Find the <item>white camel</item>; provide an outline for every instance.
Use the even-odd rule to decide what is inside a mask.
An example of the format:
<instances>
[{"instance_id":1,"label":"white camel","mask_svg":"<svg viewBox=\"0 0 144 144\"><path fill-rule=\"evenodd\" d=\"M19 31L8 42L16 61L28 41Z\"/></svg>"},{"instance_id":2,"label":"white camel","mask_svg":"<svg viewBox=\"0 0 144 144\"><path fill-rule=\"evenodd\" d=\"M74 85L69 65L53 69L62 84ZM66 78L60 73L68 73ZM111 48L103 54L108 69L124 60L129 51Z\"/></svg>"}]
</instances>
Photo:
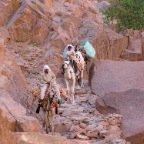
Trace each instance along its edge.
<instances>
[{"instance_id":1,"label":"white camel","mask_svg":"<svg viewBox=\"0 0 144 144\"><path fill-rule=\"evenodd\" d=\"M66 83L67 88L69 97L73 105L74 103L75 105L74 93L75 95L75 89L74 91L75 88L76 76L75 77L74 69L73 69L69 60L65 60L62 65L63 73L64 71L64 76Z\"/></svg>"}]
</instances>

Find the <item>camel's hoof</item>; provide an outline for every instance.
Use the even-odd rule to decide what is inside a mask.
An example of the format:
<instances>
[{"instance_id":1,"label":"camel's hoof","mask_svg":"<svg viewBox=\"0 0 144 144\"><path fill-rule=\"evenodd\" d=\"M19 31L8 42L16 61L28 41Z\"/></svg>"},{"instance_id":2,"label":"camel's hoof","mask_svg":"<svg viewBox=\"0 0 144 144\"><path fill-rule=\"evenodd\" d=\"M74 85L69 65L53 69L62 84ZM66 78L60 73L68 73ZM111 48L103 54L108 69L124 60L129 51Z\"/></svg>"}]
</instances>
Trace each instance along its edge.
<instances>
[{"instance_id":1,"label":"camel's hoof","mask_svg":"<svg viewBox=\"0 0 144 144\"><path fill-rule=\"evenodd\" d=\"M77 91L78 90L82 88L79 86L76 87Z\"/></svg>"},{"instance_id":2,"label":"camel's hoof","mask_svg":"<svg viewBox=\"0 0 144 144\"><path fill-rule=\"evenodd\" d=\"M84 85L82 85L81 88L84 88Z\"/></svg>"},{"instance_id":3,"label":"camel's hoof","mask_svg":"<svg viewBox=\"0 0 144 144\"><path fill-rule=\"evenodd\" d=\"M50 131L46 130L46 134L50 133L48 132Z\"/></svg>"},{"instance_id":4,"label":"camel's hoof","mask_svg":"<svg viewBox=\"0 0 144 144\"><path fill-rule=\"evenodd\" d=\"M75 101L74 103L73 101L72 105L76 105Z\"/></svg>"}]
</instances>

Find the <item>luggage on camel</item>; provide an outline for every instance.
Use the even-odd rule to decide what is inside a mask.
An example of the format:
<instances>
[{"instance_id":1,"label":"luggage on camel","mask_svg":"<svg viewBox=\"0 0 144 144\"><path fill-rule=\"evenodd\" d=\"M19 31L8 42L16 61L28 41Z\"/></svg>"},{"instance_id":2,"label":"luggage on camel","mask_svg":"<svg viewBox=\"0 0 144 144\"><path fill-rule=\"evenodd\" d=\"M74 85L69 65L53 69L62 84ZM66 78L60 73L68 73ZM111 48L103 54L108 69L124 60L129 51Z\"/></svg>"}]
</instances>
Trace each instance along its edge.
<instances>
[{"instance_id":1,"label":"luggage on camel","mask_svg":"<svg viewBox=\"0 0 144 144\"><path fill-rule=\"evenodd\" d=\"M39 103L41 101L40 98L40 92L41 90L39 85L37 86L35 86L31 91L32 95L34 96L34 100L37 100ZM67 90L63 87L59 85L60 94L61 98L60 103L64 103L67 99L68 97ZM44 98L43 101L42 99L42 103L46 103L48 97L47 93L49 92L47 90Z\"/></svg>"},{"instance_id":2,"label":"luggage on camel","mask_svg":"<svg viewBox=\"0 0 144 144\"><path fill-rule=\"evenodd\" d=\"M59 103L56 99L56 102L54 99L55 95L54 97L55 91L54 93L53 89L51 89L47 90L45 94L44 99L41 100L40 97L40 90L41 92L40 86L37 86L33 88L31 92L34 97L34 100L37 100L39 102L38 105L37 110L36 108L36 113L39 113L40 109L40 107L42 107L46 104L50 103L51 107L55 107L56 109L56 113L58 108ZM52 91L52 95L51 93Z\"/></svg>"},{"instance_id":3,"label":"luggage on camel","mask_svg":"<svg viewBox=\"0 0 144 144\"><path fill-rule=\"evenodd\" d=\"M83 42L82 44L84 47L84 49L88 58L94 58L96 53L96 52L92 45L87 41Z\"/></svg>"},{"instance_id":4,"label":"luggage on camel","mask_svg":"<svg viewBox=\"0 0 144 144\"><path fill-rule=\"evenodd\" d=\"M67 47L65 47L63 54L63 58L66 58Z\"/></svg>"}]
</instances>

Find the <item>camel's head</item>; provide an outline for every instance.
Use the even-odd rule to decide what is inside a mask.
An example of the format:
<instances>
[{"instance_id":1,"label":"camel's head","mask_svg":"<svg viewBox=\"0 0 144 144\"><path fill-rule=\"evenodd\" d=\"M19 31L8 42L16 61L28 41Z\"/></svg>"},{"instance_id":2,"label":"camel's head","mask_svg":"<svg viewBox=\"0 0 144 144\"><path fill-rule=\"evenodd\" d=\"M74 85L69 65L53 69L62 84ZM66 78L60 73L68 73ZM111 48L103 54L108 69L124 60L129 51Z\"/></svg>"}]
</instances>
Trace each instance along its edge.
<instances>
[{"instance_id":1,"label":"camel's head","mask_svg":"<svg viewBox=\"0 0 144 144\"><path fill-rule=\"evenodd\" d=\"M56 93L54 89L51 89L49 92L49 100L52 102L57 102L58 100L58 96L57 98Z\"/></svg>"},{"instance_id":2,"label":"camel's head","mask_svg":"<svg viewBox=\"0 0 144 144\"><path fill-rule=\"evenodd\" d=\"M67 69L70 64L70 62L66 60L63 62L63 68L66 69Z\"/></svg>"}]
</instances>

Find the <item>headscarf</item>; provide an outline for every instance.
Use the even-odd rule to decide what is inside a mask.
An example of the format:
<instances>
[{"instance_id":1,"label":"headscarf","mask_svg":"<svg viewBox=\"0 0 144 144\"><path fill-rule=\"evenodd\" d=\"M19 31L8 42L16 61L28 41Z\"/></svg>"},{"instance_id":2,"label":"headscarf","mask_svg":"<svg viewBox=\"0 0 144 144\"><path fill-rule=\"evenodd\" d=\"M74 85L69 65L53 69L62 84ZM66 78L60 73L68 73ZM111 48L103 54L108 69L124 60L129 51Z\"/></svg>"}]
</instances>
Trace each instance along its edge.
<instances>
[{"instance_id":1,"label":"headscarf","mask_svg":"<svg viewBox=\"0 0 144 144\"><path fill-rule=\"evenodd\" d=\"M43 69L43 73L45 69L46 71L46 69L50 71L51 71L50 67L48 65L44 65Z\"/></svg>"},{"instance_id":2,"label":"headscarf","mask_svg":"<svg viewBox=\"0 0 144 144\"><path fill-rule=\"evenodd\" d=\"M66 49L68 50L69 45L74 51L74 46L72 44L68 44Z\"/></svg>"}]
</instances>

